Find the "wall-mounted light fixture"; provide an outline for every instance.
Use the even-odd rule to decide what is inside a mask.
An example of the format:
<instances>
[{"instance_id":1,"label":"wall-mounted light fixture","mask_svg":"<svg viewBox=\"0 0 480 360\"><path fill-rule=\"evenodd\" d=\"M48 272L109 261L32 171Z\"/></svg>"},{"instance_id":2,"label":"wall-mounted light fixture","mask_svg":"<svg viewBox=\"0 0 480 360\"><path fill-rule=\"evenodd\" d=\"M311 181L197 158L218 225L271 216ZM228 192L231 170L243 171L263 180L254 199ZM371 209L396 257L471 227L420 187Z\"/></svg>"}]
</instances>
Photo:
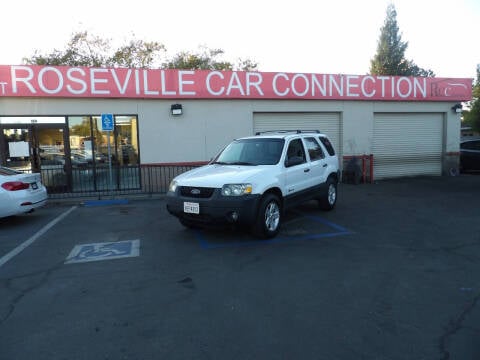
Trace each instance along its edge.
<instances>
[{"instance_id":1,"label":"wall-mounted light fixture","mask_svg":"<svg viewBox=\"0 0 480 360\"><path fill-rule=\"evenodd\" d=\"M171 114L174 115L182 115L183 109L181 104L172 104L171 107Z\"/></svg>"},{"instance_id":2,"label":"wall-mounted light fixture","mask_svg":"<svg viewBox=\"0 0 480 360\"><path fill-rule=\"evenodd\" d=\"M462 111L462 104L458 103L456 104L451 108L454 113L461 113Z\"/></svg>"}]
</instances>

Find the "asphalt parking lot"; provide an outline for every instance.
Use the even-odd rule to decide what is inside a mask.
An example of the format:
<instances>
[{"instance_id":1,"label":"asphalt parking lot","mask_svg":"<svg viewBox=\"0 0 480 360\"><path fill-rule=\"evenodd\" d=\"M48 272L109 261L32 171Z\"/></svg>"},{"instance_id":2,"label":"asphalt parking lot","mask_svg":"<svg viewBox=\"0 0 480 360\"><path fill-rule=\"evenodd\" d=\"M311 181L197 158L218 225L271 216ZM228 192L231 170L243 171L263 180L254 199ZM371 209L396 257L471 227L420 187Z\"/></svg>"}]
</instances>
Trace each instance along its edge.
<instances>
[{"instance_id":1,"label":"asphalt parking lot","mask_svg":"<svg viewBox=\"0 0 480 360\"><path fill-rule=\"evenodd\" d=\"M56 202L32 214L0 220L0 360L79 359L319 359L323 360L342 359L480 359L480 175L462 175L456 177L401 179L361 185L340 184L336 210L326 213L318 210L314 203L308 203L289 213L279 236L271 241L257 241L246 232L187 230L166 212L164 199L131 199L126 203L98 206L94 203Z\"/></svg>"}]
</instances>

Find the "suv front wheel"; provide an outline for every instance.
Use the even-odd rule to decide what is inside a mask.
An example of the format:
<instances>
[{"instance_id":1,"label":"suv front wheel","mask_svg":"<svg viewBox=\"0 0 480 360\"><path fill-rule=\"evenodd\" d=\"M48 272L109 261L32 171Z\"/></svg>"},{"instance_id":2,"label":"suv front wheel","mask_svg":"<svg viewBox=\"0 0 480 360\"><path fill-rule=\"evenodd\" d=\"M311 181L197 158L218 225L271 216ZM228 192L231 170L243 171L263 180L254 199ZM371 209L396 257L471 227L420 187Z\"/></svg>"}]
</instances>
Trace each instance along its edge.
<instances>
[{"instance_id":1,"label":"suv front wheel","mask_svg":"<svg viewBox=\"0 0 480 360\"><path fill-rule=\"evenodd\" d=\"M252 231L254 235L260 238L266 239L275 237L278 233L280 229L281 221L281 204L279 199L276 195L272 194L266 194L262 199L259 206L258 211L257 218L254 224L253 223Z\"/></svg>"}]
</instances>

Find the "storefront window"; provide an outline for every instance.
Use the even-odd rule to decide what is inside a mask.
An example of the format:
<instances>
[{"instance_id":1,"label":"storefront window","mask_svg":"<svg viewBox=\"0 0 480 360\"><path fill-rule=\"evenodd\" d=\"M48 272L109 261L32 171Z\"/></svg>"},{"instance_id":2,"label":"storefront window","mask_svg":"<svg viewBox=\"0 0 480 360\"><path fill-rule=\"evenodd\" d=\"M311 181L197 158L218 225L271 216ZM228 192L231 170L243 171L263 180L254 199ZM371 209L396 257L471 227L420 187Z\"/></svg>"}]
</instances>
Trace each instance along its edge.
<instances>
[{"instance_id":1,"label":"storefront window","mask_svg":"<svg viewBox=\"0 0 480 360\"><path fill-rule=\"evenodd\" d=\"M30 172L31 168L30 149L29 144L30 138L28 129L22 128L9 128L3 130L3 135L2 148L2 164L17 170Z\"/></svg>"},{"instance_id":2,"label":"storefront window","mask_svg":"<svg viewBox=\"0 0 480 360\"><path fill-rule=\"evenodd\" d=\"M102 131L101 115L84 115L86 116L52 117L31 116L15 117L0 117L0 165L7 166L25 172L42 172L42 178L50 193L70 191L77 192L132 189L138 189L140 185L140 167L137 124L137 115L114 115L114 131Z\"/></svg>"},{"instance_id":3,"label":"storefront window","mask_svg":"<svg viewBox=\"0 0 480 360\"><path fill-rule=\"evenodd\" d=\"M137 127L137 118L134 116L115 116L116 136L116 149L118 160L121 165L139 165L138 152Z\"/></svg>"},{"instance_id":4,"label":"storefront window","mask_svg":"<svg viewBox=\"0 0 480 360\"><path fill-rule=\"evenodd\" d=\"M86 160L92 159L92 152L93 150L91 133L91 124L90 117L87 116L83 117L68 117L69 131L69 140L71 153L73 157L82 158L82 157Z\"/></svg>"},{"instance_id":5,"label":"storefront window","mask_svg":"<svg viewBox=\"0 0 480 360\"><path fill-rule=\"evenodd\" d=\"M114 116L114 131L102 131L102 125L101 116L68 117L70 136L70 147L72 158L72 169L76 161L83 161L88 169L92 169L93 181L87 182L81 179L76 182L84 186L89 186L89 189L82 188L81 190L100 190L138 188L140 183L139 176L139 163L137 129L137 116ZM77 177L73 176L74 184ZM75 175L75 168L72 173Z\"/></svg>"}]
</instances>

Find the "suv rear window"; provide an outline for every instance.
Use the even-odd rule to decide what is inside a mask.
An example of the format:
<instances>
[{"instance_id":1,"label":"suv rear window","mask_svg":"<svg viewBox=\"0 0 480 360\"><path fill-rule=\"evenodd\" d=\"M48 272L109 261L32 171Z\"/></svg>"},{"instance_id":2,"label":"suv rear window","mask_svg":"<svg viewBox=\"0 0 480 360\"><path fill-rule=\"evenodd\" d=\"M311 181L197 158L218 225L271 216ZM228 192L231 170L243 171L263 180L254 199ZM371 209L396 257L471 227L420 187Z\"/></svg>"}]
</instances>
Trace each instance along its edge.
<instances>
[{"instance_id":1,"label":"suv rear window","mask_svg":"<svg viewBox=\"0 0 480 360\"><path fill-rule=\"evenodd\" d=\"M330 141L325 137L319 137L320 140L325 147L330 156L334 156L335 155L335 151Z\"/></svg>"},{"instance_id":2,"label":"suv rear window","mask_svg":"<svg viewBox=\"0 0 480 360\"><path fill-rule=\"evenodd\" d=\"M306 147L310 157L310 160L313 161L324 158L324 154L321 147L315 138L311 137L312 138L308 137L309 138L305 138Z\"/></svg>"}]
</instances>

